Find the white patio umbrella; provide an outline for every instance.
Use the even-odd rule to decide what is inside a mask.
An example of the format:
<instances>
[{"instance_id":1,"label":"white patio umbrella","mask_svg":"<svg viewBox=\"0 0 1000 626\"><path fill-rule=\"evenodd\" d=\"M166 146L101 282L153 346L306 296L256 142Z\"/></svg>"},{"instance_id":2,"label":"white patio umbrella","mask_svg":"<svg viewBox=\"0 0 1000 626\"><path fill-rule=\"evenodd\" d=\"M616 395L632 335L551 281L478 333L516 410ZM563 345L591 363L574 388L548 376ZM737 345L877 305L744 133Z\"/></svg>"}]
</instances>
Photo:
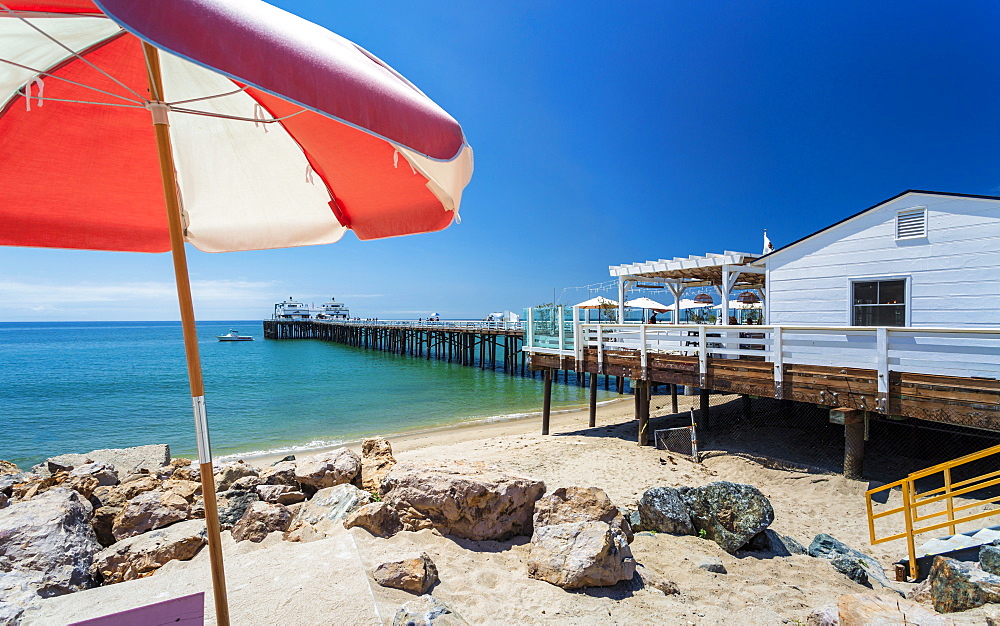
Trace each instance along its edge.
<instances>
[{"instance_id":1,"label":"white patio umbrella","mask_svg":"<svg viewBox=\"0 0 1000 626\"><path fill-rule=\"evenodd\" d=\"M654 310L658 312L666 312L671 308L670 305L665 305L655 301L647 297L642 297L626 301L625 307L648 309Z\"/></svg>"},{"instance_id":2,"label":"white patio umbrella","mask_svg":"<svg viewBox=\"0 0 1000 626\"><path fill-rule=\"evenodd\" d=\"M576 308L587 309L598 309L611 306L618 307L618 301L608 299L601 296L596 297L574 305Z\"/></svg>"}]
</instances>

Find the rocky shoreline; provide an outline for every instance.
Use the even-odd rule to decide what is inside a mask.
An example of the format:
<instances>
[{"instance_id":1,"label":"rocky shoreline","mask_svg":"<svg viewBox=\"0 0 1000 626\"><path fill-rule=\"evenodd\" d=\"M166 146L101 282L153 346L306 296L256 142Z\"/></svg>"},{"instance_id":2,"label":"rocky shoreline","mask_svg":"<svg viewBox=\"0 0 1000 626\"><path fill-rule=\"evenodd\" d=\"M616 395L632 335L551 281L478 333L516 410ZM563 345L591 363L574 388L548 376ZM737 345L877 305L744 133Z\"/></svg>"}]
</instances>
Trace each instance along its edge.
<instances>
[{"instance_id":1,"label":"rocky shoreline","mask_svg":"<svg viewBox=\"0 0 1000 626\"><path fill-rule=\"evenodd\" d=\"M319 542L351 528L362 528L375 539L428 531L464 542L527 541L523 565L526 576L568 591L606 587L673 595L685 592L667 569L638 564L630 546L638 536L649 538L662 534L699 538L724 554L761 559L790 559L805 556L829 561L831 576L842 576L856 584L858 593L842 594L835 606L818 607L806 620L812 624L864 624L875 618L923 623L953 623L943 615L1000 601L1000 548L987 547L981 566L938 558L929 579L904 598L902 586L888 579L879 561L823 533L806 546L769 528L776 515L770 501L756 486L722 480L694 486L649 485L632 511L618 508L603 489L587 486L560 487L548 493L543 481L510 474L486 463L460 460L397 462L385 438L365 439L360 454L344 448L301 459L290 457L262 467L238 461L214 466L221 527L237 542L261 543L273 534L288 542ZM4 461L0 469L0 623L18 623L46 598L148 577L169 562L193 559L205 544L204 506L197 466L185 459L172 459L166 445L58 456L26 472ZM426 551L410 551L382 559L367 572L378 585L421 596L398 607L394 623L463 623L461 609L434 597L435 586L444 572ZM697 561L697 567L720 577L728 574L721 558L709 557Z\"/></svg>"}]
</instances>

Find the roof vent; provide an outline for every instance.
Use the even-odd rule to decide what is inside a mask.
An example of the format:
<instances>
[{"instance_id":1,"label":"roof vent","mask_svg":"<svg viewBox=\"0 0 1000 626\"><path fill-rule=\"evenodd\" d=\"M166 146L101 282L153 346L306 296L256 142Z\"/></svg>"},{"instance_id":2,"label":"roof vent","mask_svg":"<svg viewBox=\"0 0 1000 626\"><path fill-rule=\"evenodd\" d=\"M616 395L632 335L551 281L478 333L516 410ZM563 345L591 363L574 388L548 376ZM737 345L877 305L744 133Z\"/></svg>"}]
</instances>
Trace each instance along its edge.
<instances>
[{"instance_id":1,"label":"roof vent","mask_svg":"<svg viewBox=\"0 0 1000 626\"><path fill-rule=\"evenodd\" d=\"M927 236L927 211L926 207L913 207L898 212L896 218L896 239L903 239L922 238Z\"/></svg>"}]
</instances>

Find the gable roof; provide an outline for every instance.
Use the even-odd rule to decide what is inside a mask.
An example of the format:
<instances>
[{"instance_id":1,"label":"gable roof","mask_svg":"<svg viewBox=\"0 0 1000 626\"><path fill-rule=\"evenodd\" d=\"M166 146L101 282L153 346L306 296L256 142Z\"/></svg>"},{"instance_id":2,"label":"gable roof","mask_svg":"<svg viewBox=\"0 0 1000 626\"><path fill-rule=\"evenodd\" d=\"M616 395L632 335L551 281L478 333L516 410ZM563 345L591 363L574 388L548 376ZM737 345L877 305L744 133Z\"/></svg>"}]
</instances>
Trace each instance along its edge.
<instances>
[{"instance_id":1,"label":"gable roof","mask_svg":"<svg viewBox=\"0 0 1000 626\"><path fill-rule=\"evenodd\" d=\"M918 194L992 200L1000 200L1000 196L943 192L938 191L916 190L911 189L900 193L888 199L882 201L859 212L844 218L830 225L783 246L753 261L750 265L762 265L762 261L771 257L813 237L827 231L864 214L909 194Z\"/></svg>"}]
</instances>

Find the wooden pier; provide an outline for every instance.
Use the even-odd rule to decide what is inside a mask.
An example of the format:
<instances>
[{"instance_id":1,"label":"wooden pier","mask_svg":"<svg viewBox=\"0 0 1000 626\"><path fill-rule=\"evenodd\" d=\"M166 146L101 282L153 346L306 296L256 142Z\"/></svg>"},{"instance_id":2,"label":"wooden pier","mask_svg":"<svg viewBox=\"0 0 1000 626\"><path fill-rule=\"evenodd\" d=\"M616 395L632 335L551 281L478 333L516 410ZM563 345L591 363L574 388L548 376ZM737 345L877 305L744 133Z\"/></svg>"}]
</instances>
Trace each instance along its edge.
<instances>
[{"instance_id":1,"label":"wooden pier","mask_svg":"<svg viewBox=\"0 0 1000 626\"><path fill-rule=\"evenodd\" d=\"M314 339L397 354L404 354L419 358L444 360L483 369L500 370L512 374L526 375L526 356L522 349L524 333L519 323L489 322L413 322L383 321L297 320L264 320L263 325L265 339L277 340L294 339Z\"/></svg>"}]
</instances>

